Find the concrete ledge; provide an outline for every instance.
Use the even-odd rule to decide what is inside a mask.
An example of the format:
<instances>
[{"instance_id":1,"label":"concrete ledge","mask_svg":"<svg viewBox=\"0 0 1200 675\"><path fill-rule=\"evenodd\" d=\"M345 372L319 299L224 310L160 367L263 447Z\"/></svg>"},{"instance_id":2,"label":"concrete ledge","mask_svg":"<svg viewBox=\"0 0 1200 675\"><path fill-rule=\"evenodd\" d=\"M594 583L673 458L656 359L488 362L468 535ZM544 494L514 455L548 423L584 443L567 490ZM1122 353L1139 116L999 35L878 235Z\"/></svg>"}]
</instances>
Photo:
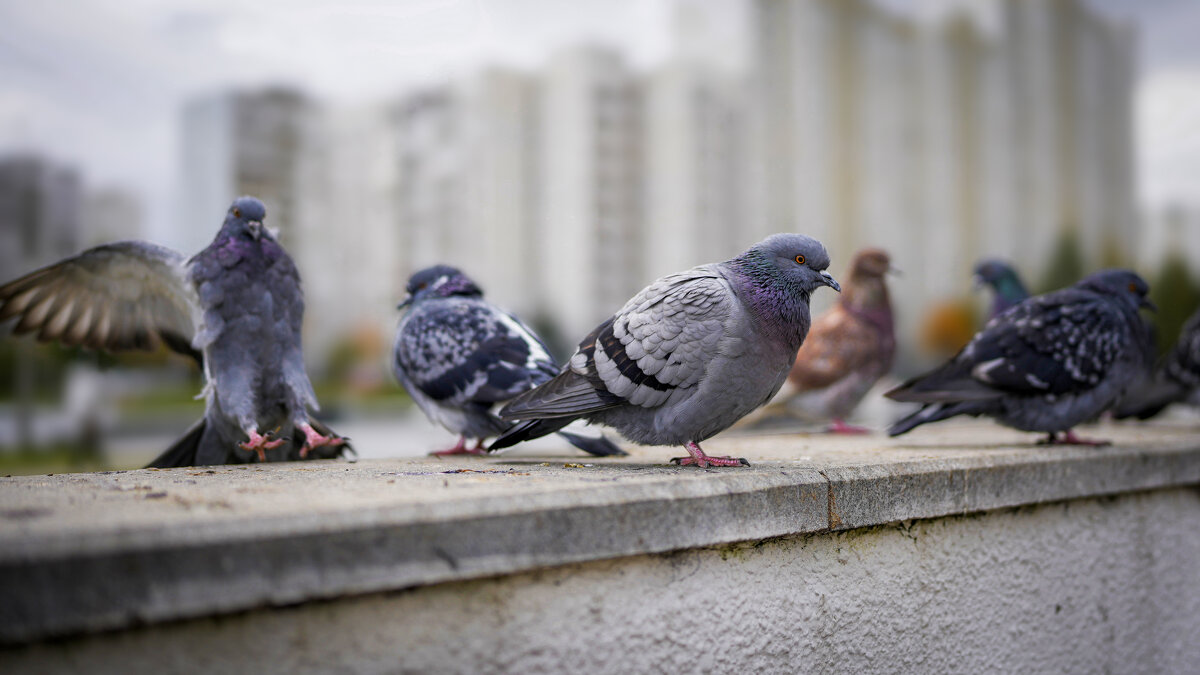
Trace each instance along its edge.
<instances>
[{"instance_id":1,"label":"concrete ledge","mask_svg":"<svg viewBox=\"0 0 1200 675\"><path fill-rule=\"evenodd\" d=\"M1200 484L1200 434L1186 427L1120 426L1091 431L1118 441L1110 448L1037 448L1033 437L975 423L921 432L899 439L810 436L728 436L705 445L708 452L746 455L755 466L746 469L701 471L664 465L672 450L634 447L632 457L610 461L564 455L552 458L515 454L452 461L401 459L364 462L140 471L0 479L0 641L11 644L127 627L525 571L574 563L967 513L1013 506Z\"/></svg>"}]
</instances>

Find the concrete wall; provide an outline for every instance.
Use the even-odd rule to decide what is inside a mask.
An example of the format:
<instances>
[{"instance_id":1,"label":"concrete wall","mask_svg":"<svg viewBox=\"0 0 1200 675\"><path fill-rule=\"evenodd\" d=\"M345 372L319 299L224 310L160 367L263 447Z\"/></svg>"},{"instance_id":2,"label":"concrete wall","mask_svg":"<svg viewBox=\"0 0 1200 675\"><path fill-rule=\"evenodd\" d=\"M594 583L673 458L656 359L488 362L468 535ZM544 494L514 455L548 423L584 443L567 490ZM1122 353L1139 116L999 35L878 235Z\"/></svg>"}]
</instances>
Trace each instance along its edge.
<instances>
[{"instance_id":1,"label":"concrete wall","mask_svg":"<svg viewBox=\"0 0 1200 675\"><path fill-rule=\"evenodd\" d=\"M1186 673L1200 663L1200 492L1190 487L1071 501L721 547L576 564L482 580L452 582L398 592L137 629L0 651L0 672L244 672L249 662L260 672L1024 672Z\"/></svg>"}]
</instances>

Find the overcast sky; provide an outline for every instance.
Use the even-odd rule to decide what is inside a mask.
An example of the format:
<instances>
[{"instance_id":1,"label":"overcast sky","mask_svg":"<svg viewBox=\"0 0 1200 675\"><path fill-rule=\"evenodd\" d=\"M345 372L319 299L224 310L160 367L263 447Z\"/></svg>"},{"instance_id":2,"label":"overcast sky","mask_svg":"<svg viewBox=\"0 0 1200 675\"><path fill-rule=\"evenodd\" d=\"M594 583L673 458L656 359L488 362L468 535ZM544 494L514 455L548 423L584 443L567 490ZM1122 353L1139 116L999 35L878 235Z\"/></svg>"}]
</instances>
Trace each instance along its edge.
<instances>
[{"instance_id":1,"label":"overcast sky","mask_svg":"<svg viewBox=\"0 0 1200 675\"><path fill-rule=\"evenodd\" d=\"M589 38L620 46L636 64L652 64L667 52L670 33L670 0L594 0L583 2L548 0L433 0L318 2L219 0L71 0L51 2L0 1L0 152L37 151L83 167L89 186L121 185L147 200L151 219L166 219L177 170L177 118L182 103L188 96L237 84L290 82L334 103L351 106L389 96L422 81L437 81L489 61L535 68L553 48ZM1137 104L1142 197L1155 206L1180 201L1200 206L1200 2L1195 0L1087 0L1111 14L1136 20L1141 30L1142 77ZM887 5L908 6L931 0L884 0Z\"/></svg>"}]
</instances>

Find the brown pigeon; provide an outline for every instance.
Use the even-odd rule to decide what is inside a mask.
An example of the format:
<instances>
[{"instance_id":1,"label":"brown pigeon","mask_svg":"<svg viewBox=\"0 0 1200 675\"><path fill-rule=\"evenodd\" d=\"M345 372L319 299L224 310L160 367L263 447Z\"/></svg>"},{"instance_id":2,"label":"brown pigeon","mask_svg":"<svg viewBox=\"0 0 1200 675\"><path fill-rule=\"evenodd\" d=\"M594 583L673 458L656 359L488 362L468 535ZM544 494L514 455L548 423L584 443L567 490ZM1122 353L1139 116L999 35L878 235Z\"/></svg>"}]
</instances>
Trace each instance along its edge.
<instances>
[{"instance_id":1,"label":"brown pigeon","mask_svg":"<svg viewBox=\"0 0 1200 675\"><path fill-rule=\"evenodd\" d=\"M885 276L891 269L889 255L880 249L868 248L858 252L852 263L848 279L838 303L815 320L788 376L788 388L774 407L798 417L833 420L827 431L835 433L864 433L866 429L847 425L844 421L874 384L891 369L895 350L893 316Z\"/></svg>"}]
</instances>

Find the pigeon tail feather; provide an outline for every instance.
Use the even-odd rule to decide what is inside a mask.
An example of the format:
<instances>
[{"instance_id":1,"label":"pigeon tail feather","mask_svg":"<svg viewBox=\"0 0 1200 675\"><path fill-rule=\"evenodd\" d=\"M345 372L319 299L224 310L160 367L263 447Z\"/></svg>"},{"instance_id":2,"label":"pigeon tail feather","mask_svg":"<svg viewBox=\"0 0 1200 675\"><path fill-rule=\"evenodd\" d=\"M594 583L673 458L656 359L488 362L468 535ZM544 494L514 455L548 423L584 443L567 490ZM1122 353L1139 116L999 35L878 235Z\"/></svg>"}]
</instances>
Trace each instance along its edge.
<instances>
[{"instance_id":1,"label":"pigeon tail feather","mask_svg":"<svg viewBox=\"0 0 1200 675\"><path fill-rule=\"evenodd\" d=\"M585 377L569 369L564 371L548 382L534 389L517 396L499 411L500 417L507 420L522 419L566 417L575 418L585 414L610 408L620 404L620 400L599 390Z\"/></svg>"},{"instance_id":2,"label":"pigeon tail feather","mask_svg":"<svg viewBox=\"0 0 1200 675\"><path fill-rule=\"evenodd\" d=\"M983 401L999 398L1003 393L989 387L973 378L955 363L951 362L931 373L911 379L884 394L888 398L901 402L932 403L939 403L965 401Z\"/></svg>"},{"instance_id":3,"label":"pigeon tail feather","mask_svg":"<svg viewBox=\"0 0 1200 675\"><path fill-rule=\"evenodd\" d=\"M901 435L921 425L946 419L962 414L977 415L985 413L987 407L978 401L965 401L949 404L933 403L924 406L915 412L889 426L887 432L889 436L893 437Z\"/></svg>"},{"instance_id":4,"label":"pigeon tail feather","mask_svg":"<svg viewBox=\"0 0 1200 675\"><path fill-rule=\"evenodd\" d=\"M591 437L563 431L559 431L558 435L577 448L594 456L624 456L628 454L605 436Z\"/></svg>"},{"instance_id":5,"label":"pigeon tail feather","mask_svg":"<svg viewBox=\"0 0 1200 675\"><path fill-rule=\"evenodd\" d=\"M203 417L197 422L183 436L157 457L143 468L167 468L195 466L201 438L205 430L207 422Z\"/></svg>"},{"instance_id":6,"label":"pigeon tail feather","mask_svg":"<svg viewBox=\"0 0 1200 675\"><path fill-rule=\"evenodd\" d=\"M560 417L551 419L533 419L516 424L495 439L488 447L488 452L494 452L517 444L526 441L542 437L558 431L572 422L573 418Z\"/></svg>"}]
</instances>

